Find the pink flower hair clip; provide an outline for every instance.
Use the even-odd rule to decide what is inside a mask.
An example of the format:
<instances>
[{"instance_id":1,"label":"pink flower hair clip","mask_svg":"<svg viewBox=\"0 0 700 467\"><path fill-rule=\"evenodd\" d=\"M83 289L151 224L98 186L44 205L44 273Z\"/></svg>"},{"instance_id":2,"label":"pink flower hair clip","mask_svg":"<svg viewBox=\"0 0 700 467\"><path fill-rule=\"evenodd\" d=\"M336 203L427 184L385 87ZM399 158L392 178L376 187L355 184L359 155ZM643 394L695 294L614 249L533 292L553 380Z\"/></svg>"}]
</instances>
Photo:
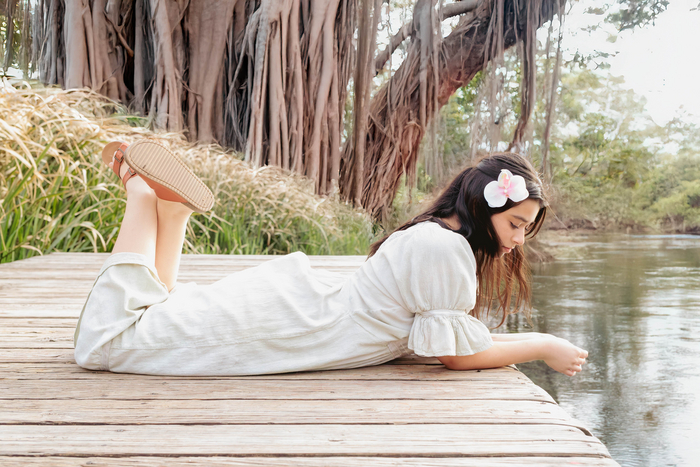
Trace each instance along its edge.
<instances>
[{"instance_id":1,"label":"pink flower hair clip","mask_svg":"<svg viewBox=\"0 0 700 467\"><path fill-rule=\"evenodd\" d=\"M515 202L519 202L528 198L529 193L526 187L526 183L523 177L519 175L513 175L508 169L502 169L500 173L497 181L493 181L487 184L484 190L484 196L490 208L496 208L504 206L508 198Z\"/></svg>"}]
</instances>

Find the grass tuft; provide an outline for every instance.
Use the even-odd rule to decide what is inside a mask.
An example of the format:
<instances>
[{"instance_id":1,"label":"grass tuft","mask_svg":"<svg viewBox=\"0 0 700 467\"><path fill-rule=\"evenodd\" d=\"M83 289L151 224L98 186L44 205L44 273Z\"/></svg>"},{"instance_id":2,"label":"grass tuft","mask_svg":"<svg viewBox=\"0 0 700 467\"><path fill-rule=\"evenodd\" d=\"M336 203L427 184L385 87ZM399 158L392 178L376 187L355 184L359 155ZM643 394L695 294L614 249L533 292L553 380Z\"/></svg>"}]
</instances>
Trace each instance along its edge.
<instances>
[{"instance_id":1,"label":"grass tuft","mask_svg":"<svg viewBox=\"0 0 700 467\"><path fill-rule=\"evenodd\" d=\"M253 169L241 161L238 155L217 145L196 145L187 142L180 133L154 133L144 127L146 120L128 114L124 107L88 90L62 90L55 88L33 88L28 85L13 87L5 84L0 91L0 263L58 251L69 252L104 252L112 250L126 202L120 180L101 161L100 152L107 142L117 140L132 142L144 137L155 137L184 159L214 192L217 201L211 214L193 216L189 225L184 251L188 253L246 254L284 254L299 250L309 254L365 254L373 238L373 225L368 215L340 201L336 193L328 197L315 196L309 180L272 167Z\"/></svg>"}]
</instances>

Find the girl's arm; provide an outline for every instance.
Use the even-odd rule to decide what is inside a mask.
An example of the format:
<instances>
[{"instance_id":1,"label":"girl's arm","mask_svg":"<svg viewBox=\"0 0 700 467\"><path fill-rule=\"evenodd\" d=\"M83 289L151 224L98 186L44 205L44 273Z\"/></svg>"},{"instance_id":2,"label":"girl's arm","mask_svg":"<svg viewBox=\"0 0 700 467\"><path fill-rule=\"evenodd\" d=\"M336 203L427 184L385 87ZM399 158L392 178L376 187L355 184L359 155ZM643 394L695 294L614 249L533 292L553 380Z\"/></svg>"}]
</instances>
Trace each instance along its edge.
<instances>
[{"instance_id":1,"label":"girl's arm","mask_svg":"<svg viewBox=\"0 0 700 467\"><path fill-rule=\"evenodd\" d=\"M572 376L581 370L588 352L563 339L543 334L518 340L512 338L504 340L494 339L494 345L487 350L468 356L446 356L437 358L450 370L470 370L502 367L507 365L527 362L535 360L542 360L553 369L568 376Z\"/></svg>"},{"instance_id":2,"label":"girl's arm","mask_svg":"<svg viewBox=\"0 0 700 467\"><path fill-rule=\"evenodd\" d=\"M519 341L524 340L539 339L552 338L552 335L535 332L529 332L527 333L492 333L491 336L493 341L497 341L501 342L506 341Z\"/></svg>"}]
</instances>

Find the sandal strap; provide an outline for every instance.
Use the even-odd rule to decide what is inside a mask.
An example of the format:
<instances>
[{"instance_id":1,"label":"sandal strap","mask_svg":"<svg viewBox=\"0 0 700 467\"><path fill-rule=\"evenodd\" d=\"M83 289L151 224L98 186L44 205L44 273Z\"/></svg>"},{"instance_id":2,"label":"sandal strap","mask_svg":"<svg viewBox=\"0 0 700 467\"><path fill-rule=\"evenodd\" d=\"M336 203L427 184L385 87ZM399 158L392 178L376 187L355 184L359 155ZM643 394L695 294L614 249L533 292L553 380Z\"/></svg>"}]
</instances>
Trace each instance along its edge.
<instances>
[{"instance_id":1,"label":"sandal strap","mask_svg":"<svg viewBox=\"0 0 700 467\"><path fill-rule=\"evenodd\" d=\"M125 154L128 144L124 143L114 152L113 159L113 171L119 176L121 170L121 166L124 161ZM131 177L138 175L130 166L127 171L122 178L122 182L125 187L127 182Z\"/></svg>"},{"instance_id":2,"label":"sandal strap","mask_svg":"<svg viewBox=\"0 0 700 467\"><path fill-rule=\"evenodd\" d=\"M125 151L129 145L123 142L115 152L113 156L113 170L119 178L120 173L121 165L124 161ZM121 155L118 154L121 153Z\"/></svg>"},{"instance_id":3,"label":"sandal strap","mask_svg":"<svg viewBox=\"0 0 700 467\"><path fill-rule=\"evenodd\" d=\"M138 175L130 166L122 179L122 182L125 187L127 182L131 177L135 176L139 176Z\"/></svg>"}]
</instances>

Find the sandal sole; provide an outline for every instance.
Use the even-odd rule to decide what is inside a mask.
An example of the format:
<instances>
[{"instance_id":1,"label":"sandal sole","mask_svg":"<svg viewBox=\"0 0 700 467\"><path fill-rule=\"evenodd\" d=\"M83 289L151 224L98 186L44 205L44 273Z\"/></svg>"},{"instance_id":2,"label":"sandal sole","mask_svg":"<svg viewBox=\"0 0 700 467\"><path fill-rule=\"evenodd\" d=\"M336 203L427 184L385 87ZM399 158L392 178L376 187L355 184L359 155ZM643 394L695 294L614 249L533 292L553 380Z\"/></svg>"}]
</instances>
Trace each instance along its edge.
<instances>
[{"instance_id":1,"label":"sandal sole","mask_svg":"<svg viewBox=\"0 0 700 467\"><path fill-rule=\"evenodd\" d=\"M168 198L159 194L159 189L165 188L167 197L172 193L183 199L179 201L195 211L201 213L209 211L214 204L214 196L207 186L186 166L182 160L159 143L146 140L131 144L127 149L125 157L126 163L148 183L156 192L159 197Z\"/></svg>"}]
</instances>

